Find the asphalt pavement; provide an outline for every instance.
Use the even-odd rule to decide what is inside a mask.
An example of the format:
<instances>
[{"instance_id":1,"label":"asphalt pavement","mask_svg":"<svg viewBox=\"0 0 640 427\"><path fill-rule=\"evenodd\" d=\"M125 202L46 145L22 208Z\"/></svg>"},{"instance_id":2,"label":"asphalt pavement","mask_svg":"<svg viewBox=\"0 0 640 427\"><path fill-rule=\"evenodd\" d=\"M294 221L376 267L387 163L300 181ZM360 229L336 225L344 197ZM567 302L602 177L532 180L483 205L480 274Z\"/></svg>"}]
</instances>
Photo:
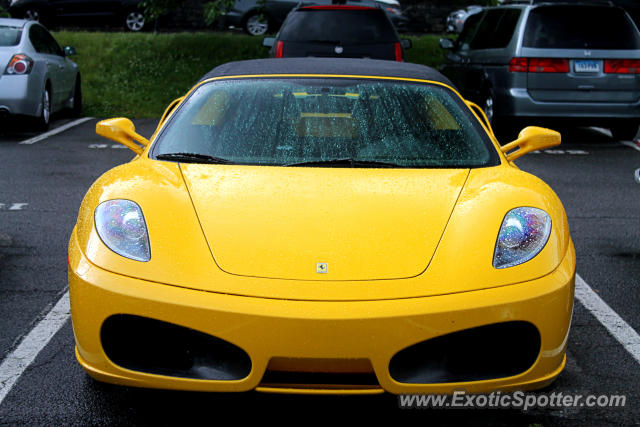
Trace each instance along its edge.
<instances>
[{"instance_id":1,"label":"asphalt pavement","mask_svg":"<svg viewBox=\"0 0 640 427\"><path fill-rule=\"evenodd\" d=\"M139 389L102 384L90 379L75 361L72 326L68 319L18 379L0 404L0 425L93 425L214 423L224 414L234 415L234 422L272 417L283 422L310 418L335 422L386 415L430 424L555 425L632 425L640 422L640 364L588 309L576 301L568 348L567 367L554 384L541 392L566 394L625 395L625 407L586 407L514 409L399 409L397 397L388 394L373 396L293 396L252 392L236 394L198 393ZM0 363L9 355L66 291L67 243L86 189L105 171L134 157L132 151L95 135L95 118L32 144L20 144L38 135L24 132L20 126L0 126L0 332ZM633 171L640 167L640 151L612 139L605 131L594 129L563 129L563 144L555 149L529 154L517 161L518 166L544 179L557 193L565 205L577 254L577 271L584 280L634 331L640 331L640 196L640 187L633 179ZM148 137L155 128L157 120L137 120L137 132ZM68 120L58 118L53 127L64 125Z\"/></svg>"}]
</instances>

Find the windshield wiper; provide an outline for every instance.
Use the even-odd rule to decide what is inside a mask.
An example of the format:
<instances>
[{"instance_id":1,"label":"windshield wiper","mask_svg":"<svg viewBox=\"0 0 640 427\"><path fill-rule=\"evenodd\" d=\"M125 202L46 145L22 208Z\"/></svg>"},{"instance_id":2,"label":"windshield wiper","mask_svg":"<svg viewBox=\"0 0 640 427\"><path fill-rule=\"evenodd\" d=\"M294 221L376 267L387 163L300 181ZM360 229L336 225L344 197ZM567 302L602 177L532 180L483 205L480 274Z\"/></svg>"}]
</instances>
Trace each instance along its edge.
<instances>
[{"instance_id":1,"label":"windshield wiper","mask_svg":"<svg viewBox=\"0 0 640 427\"><path fill-rule=\"evenodd\" d=\"M336 166L338 167L343 166L367 168L367 167L376 168L402 168L405 167L394 163L366 160L361 160L350 158L343 158L341 159L319 160L287 164L284 166L310 166L308 167L318 166L322 167L329 166Z\"/></svg>"},{"instance_id":2,"label":"windshield wiper","mask_svg":"<svg viewBox=\"0 0 640 427\"><path fill-rule=\"evenodd\" d=\"M186 163L196 163L219 164L231 164L235 162L226 159L212 156L204 154L183 152L179 152L177 153L166 153L157 155L155 159L162 160L169 160L181 162Z\"/></svg>"}]
</instances>

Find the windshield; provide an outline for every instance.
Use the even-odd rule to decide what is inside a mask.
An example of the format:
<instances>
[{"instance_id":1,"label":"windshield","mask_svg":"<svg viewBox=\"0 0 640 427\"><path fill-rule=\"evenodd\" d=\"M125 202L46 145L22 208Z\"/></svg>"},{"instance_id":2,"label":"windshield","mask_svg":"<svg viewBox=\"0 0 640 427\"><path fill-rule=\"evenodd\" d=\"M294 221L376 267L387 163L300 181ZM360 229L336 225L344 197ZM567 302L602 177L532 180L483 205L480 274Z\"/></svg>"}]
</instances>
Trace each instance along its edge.
<instances>
[{"instance_id":1,"label":"windshield","mask_svg":"<svg viewBox=\"0 0 640 427\"><path fill-rule=\"evenodd\" d=\"M448 89L437 85L353 79L290 79L253 79L219 80L202 85L183 103L159 136L153 150L153 157L165 160L263 165L307 165L349 167L478 167L498 164L497 155L482 127L458 97Z\"/></svg>"},{"instance_id":2,"label":"windshield","mask_svg":"<svg viewBox=\"0 0 640 427\"><path fill-rule=\"evenodd\" d=\"M0 46L14 46L18 44L20 40L22 31L21 28L16 27L4 26L0 26Z\"/></svg>"}]
</instances>

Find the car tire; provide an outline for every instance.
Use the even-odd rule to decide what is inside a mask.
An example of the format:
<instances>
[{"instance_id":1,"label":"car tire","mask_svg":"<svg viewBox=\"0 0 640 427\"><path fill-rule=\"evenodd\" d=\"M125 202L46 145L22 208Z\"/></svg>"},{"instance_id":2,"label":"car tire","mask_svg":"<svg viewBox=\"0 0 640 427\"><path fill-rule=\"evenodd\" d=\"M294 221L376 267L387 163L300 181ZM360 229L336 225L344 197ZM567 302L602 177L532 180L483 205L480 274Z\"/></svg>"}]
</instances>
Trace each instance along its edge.
<instances>
[{"instance_id":1,"label":"car tire","mask_svg":"<svg viewBox=\"0 0 640 427\"><path fill-rule=\"evenodd\" d=\"M489 123L493 127L496 121L495 119L494 104L495 106L494 98L490 90L485 96L482 105L482 109Z\"/></svg>"},{"instance_id":2,"label":"car tire","mask_svg":"<svg viewBox=\"0 0 640 427\"><path fill-rule=\"evenodd\" d=\"M124 25L126 29L133 32L137 32L141 31L144 27L145 23L145 19L144 15L142 11L136 10L131 10L125 13L124 20Z\"/></svg>"},{"instance_id":3,"label":"car tire","mask_svg":"<svg viewBox=\"0 0 640 427\"><path fill-rule=\"evenodd\" d=\"M76 78L72 100L72 104L70 113L72 117L80 117L82 113L82 95L81 80L79 74Z\"/></svg>"},{"instance_id":4,"label":"car tire","mask_svg":"<svg viewBox=\"0 0 640 427\"><path fill-rule=\"evenodd\" d=\"M265 15L260 13L256 11L252 11L246 18L243 26L246 33L253 36L259 36L263 35L267 33L269 29L269 20Z\"/></svg>"},{"instance_id":5,"label":"car tire","mask_svg":"<svg viewBox=\"0 0 640 427\"><path fill-rule=\"evenodd\" d=\"M39 131L47 131L50 125L51 115L51 91L49 85L47 84L42 94L40 114L36 121L36 126Z\"/></svg>"},{"instance_id":6,"label":"car tire","mask_svg":"<svg viewBox=\"0 0 640 427\"><path fill-rule=\"evenodd\" d=\"M633 140L636 136L638 134L639 124L638 122L632 122L622 124L618 124L610 127L610 130L614 139L617 140Z\"/></svg>"}]
</instances>

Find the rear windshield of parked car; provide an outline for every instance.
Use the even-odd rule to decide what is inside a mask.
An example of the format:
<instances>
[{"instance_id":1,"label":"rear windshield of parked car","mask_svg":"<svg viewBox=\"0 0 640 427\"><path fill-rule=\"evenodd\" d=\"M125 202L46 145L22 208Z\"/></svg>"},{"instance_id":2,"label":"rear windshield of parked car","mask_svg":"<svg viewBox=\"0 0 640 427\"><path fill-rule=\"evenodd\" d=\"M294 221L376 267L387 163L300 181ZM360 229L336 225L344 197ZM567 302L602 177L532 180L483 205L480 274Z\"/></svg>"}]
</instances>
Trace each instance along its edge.
<instances>
[{"instance_id":1,"label":"rear windshield of parked car","mask_svg":"<svg viewBox=\"0 0 640 427\"><path fill-rule=\"evenodd\" d=\"M282 27L279 39L284 41L297 42L344 44L369 44L398 42L398 38L392 25L382 10L374 9L347 10L307 9L302 8L292 13Z\"/></svg>"},{"instance_id":2,"label":"rear windshield of parked car","mask_svg":"<svg viewBox=\"0 0 640 427\"><path fill-rule=\"evenodd\" d=\"M22 32L21 28L5 26L0 26L0 46L14 46L18 44L20 40Z\"/></svg>"},{"instance_id":3,"label":"rear windshield of parked car","mask_svg":"<svg viewBox=\"0 0 640 427\"><path fill-rule=\"evenodd\" d=\"M487 12L474 37L470 45L470 49L482 49L505 48L509 43L512 37L521 13L521 9L492 9Z\"/></svg>"},{"instance_id":4,"label":"rear windshield of parked car","mask_svg":"<svg viewBox=\"0 0 640 427\"><path fill-rule=\"evenodd\" d=\"M279 166L310 162L325 162L337 159L352 159L357 162L382 162L391 167L414 168L447 167L455 168L488 166L498 164L497 154L486 133L459 97L450 90L438 85L358 79L335 79L290 78L286 79L244 79L216 81L202 85L184 102L159 137L153 152L154 156L172 153L192 153L219 158L238 164Z\"/></svg>"},{"instance_id":5,"label":"rear windshield of parked car","mask_svg":"<svg viewBox=\"0 0 640 427\"><path fill-rule=\"evenodd\" d=\"M530 13L522 46L538 48L581 49L640 49L640 37L634 24L622 9L610 7L580 6L543 6L532 9Z\"/></svg>"}]
</instances>

